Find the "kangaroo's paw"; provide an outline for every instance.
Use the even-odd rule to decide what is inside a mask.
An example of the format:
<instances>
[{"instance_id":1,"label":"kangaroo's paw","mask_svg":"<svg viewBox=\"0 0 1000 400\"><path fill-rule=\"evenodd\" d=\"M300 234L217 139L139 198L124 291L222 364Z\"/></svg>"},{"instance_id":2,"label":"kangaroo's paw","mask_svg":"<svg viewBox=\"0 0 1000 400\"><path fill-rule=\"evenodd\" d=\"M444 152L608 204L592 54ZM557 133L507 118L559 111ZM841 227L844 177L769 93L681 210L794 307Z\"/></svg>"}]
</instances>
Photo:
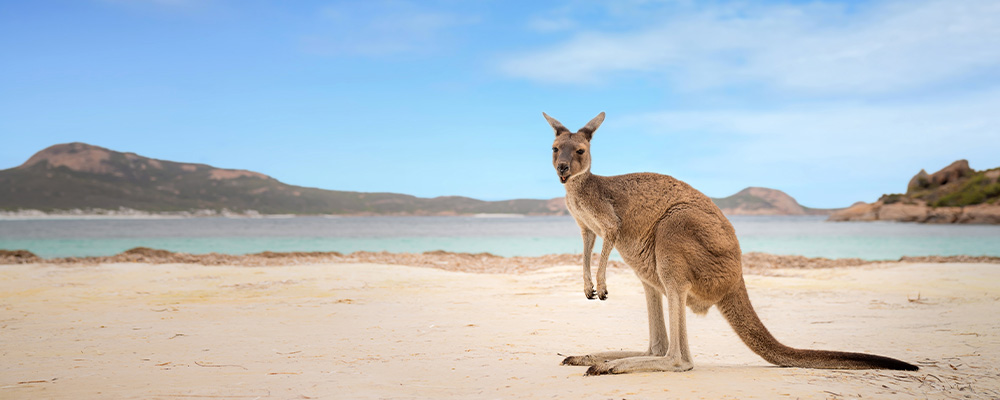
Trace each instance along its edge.
<instances>
[{"instance_id":1,"label":"kangaroo's paw","mask_svg":"<svg viewBox=\"0 0 1000 400\"><path fill-rule=\"evenodd\" d=\"M561 363L561 365L576 366L592 366L600 363L604 361L595 358L589 355L585 355L583 356L570 356L565 358Z\"/></svg>"},{"instance_id":2,"label":"kangaroo's paw","mask_svg":"<svg viewBox=\"0 0 1000 400\"><path fill-rule=\"evenodd\" d=\"M590 276L585 276L584 282L584 286L583 290L584 294L587 299L594 299L596 294L594 285L593 281L588 277Z\"/></svg>"},{"instance_id":3,"label":"kangaroo's paw","mask_svg":"<svg viewBox=\"0 0 1000 400\"><path fill-rule=\"evenodd\" d=\"M599 289L595 291L595 295L601 300L603 301L607 299L609 294L608 290L605 288L603 289Z\"/></svg>"}]
</instances>

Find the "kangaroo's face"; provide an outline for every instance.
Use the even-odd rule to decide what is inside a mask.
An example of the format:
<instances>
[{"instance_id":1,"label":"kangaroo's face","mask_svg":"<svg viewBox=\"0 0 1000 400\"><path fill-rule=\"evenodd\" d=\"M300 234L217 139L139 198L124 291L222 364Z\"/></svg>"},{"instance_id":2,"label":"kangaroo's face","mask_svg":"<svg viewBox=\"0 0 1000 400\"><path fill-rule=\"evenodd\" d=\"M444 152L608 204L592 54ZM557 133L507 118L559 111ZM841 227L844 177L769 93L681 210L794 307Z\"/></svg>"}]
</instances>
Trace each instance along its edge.
<instances>
[{"instance_id":1,"label":"kangaroo's face","mask_svg":"<svg viewBox=\"0 0 1000 400\"><path fill-rule=\"evenodd\" d=\"M553 165L561 182L565 184L570 177L589 170L591 162L590 151L590 142L582 134L564 133L557 136L552 146L553 156Z\"/></svg>"},{"instance_id":2,"label":"kangaroo's face","mask_svg":"<svg viewBox=\"0 0 1000 400\"><path fill-rule=\"evenodd\" d=\"M543 114L555 131L556 137L552 147L553 155L553 165L561 182L565 184L569 179L581 173L589 171L591 165L590 148L590 141L594 132L604 120L605 114L602 112L585 126L575 133L571 132L558 121L544 113Z\"/></svg>"}]
</instances>

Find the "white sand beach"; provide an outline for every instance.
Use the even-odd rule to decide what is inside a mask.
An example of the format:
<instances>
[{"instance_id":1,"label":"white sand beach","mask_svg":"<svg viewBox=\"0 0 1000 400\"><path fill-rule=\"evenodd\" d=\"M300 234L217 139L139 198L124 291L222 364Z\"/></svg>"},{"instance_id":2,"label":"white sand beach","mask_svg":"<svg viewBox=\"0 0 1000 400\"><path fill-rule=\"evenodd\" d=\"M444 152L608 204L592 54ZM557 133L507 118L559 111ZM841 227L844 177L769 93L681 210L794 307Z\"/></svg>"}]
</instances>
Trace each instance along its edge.
<instances>
[{"instance_id":1,"label":"white sand beach","mask_svg":"<svg viewBox=\"0 0 1000 400\"><path fill-rule=\"evenodd\" d=\"M587 377L583 367L560 366L563 356L613 349L646 349L648 333L641 285L629 270L609 270L610 299L604 303L583 298L578 265L562 265L514 274L469 273L410 266L366 264L321 264L260 267L130 263L87 265L38 264L0 265L0 399L114 398L119 399L502 398L763 398L999 398L1000 386L1000 264L898 263L826 269L777 269L746 277L751 299L764 322L783 343L797 347L860 351L895 357L921 366L921 371L835 371L772 367L746 348L714 308L707 317L688 317L694 371Z\"/></svg>"}]
</instances>

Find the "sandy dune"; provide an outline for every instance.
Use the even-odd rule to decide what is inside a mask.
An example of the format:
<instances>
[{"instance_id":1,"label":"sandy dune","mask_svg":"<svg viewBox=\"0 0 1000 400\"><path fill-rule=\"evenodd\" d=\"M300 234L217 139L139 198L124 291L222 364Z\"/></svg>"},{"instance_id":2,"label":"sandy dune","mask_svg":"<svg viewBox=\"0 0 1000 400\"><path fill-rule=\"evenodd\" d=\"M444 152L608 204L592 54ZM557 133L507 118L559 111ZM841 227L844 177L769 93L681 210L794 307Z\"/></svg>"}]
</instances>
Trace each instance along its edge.
<instances>
[{"instance_id":1,"label":"sandy dune","mask_svg":"<svg viewBox=\"0 0 1000 400\"><path fill-rule=\"evenodd\" d=\"M606 303L584 299L577 266L559 266L518 274L475 274L402 266L355 264L253 267L176 264L108 264L81 266L36 264L0 266L0 398L273 399L330 398L833 398L999 398L1000 392L1000 266L994 264L901 264L810 270L775 270L746 277L751 297L764 322L779 339L792 346L872 352L914 362L923 368L917 372L809 370L771 367L744 346L714 309L707 317L688 317L695 370L685 373L646 373L618 376L584 377L585 368L560 366L561 355L612 349L645 349L647 337L644 301L638 280L625 270L608 271L611 297Z\"/></svg>"}]
</instances>

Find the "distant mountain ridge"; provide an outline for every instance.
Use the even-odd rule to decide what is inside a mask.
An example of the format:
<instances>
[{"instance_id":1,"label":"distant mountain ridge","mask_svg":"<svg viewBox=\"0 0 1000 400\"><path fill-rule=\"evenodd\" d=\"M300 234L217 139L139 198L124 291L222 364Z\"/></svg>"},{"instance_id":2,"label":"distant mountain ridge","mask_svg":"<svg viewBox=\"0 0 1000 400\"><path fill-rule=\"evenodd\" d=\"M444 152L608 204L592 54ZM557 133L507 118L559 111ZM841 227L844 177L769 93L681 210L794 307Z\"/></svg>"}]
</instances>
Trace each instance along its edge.
<instances>
[{"instance_id":1,"label":"distant mountain ridge","mask_svg":"<svg viewBox=\"0 0 1000 400\"><path fill-rule=\"evenodd\" d=\"M131 153L123 153L83 143L57 144L40 151L19 167L0 171L0 210L35 209L44 211L74 209L115 209L122 208L158 212L223 209L236 211L251 210L267 214L423 215L446 215L488 213L535 214L566 214L565 208L550 200L523 199L500 201L485 201L459 196L425 198L393 193L367 193L318 189L285 184L267 175L245 170L216 168L205 164L184 163L152 159Z\"/></svg>"},{"instance_id":2,"label":"distant mountain ridge","mask_svg":"<svg viewBox=\"0 0 1000 400\"><path fill-rule=\"evenodd\" d=\"M20 166L0 171L0 210L117 210L122 208L147 212L187 212L197 210L227 210L239 213L249 211L267 214L414 215L521 214L526 215L568 215L563 198L485 201L459 196L425 198L393 193L370 193L328 190L289 185L264 174L246 170L217 168L210 165L159 160L77 142L51 146L35 154ZM789 195L774 189L750 187L728 197L714 200L727 215L792 215L827 214L832 210L817 210L801 206Z\"/></svg>"}]
</instances>

